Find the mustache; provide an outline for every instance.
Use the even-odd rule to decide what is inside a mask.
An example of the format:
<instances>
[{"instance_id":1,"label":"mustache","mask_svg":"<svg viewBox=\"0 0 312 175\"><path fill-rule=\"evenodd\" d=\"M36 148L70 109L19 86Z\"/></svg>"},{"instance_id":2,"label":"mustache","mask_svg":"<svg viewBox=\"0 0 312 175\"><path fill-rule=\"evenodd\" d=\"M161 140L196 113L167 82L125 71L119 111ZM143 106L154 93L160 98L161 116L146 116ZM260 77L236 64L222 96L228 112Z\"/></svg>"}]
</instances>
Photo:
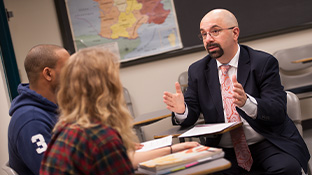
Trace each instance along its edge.
<instances>
[{"instance_id":1,"label":"mustache","mask_svg":"<svg viewBox=\"0 0 312 175\"><path fill-rule=\"evenodd\" d=\"M211 47L219 47L220 48L221 47L220 44L216 43L207 43L206 46L206 48Z\"/></svg>"}]
</instances>

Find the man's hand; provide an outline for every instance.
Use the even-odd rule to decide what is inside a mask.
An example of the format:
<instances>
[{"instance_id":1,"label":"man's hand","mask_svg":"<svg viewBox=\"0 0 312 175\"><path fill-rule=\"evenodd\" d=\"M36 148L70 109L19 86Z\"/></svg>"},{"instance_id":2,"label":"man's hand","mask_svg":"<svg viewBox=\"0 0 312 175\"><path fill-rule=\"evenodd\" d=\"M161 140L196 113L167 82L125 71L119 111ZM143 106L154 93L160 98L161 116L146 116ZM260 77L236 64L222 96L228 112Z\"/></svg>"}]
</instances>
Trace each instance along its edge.
<instances>
[{"instance_id":1,"label":"man's hand","mask_svg":"<svg viewBox=\"0 0 312 175\"><path fill-rule=\"evenodd\" d=\"M233 91L233 99L234 99L233 103L238 107L242 107L244 106L247 99L247 96L241 84L239 83L238 82L235 75L233 77L232 75Z\"/></svg>"},{"instance_id":2,"label":"man's hand","mask_svg":"<svg viewBox=\"0 0 312 175\"><path fill-rule=\"evenodd\" d=\"M178 113L183 114L185 111L184 97L182 92L181 89L180 84L177 82L175 83L176 93L174 94L165 91L163 96L164 102L167 106L167 110L168 109L176 113Z\"/></svg>"}]
</instances>

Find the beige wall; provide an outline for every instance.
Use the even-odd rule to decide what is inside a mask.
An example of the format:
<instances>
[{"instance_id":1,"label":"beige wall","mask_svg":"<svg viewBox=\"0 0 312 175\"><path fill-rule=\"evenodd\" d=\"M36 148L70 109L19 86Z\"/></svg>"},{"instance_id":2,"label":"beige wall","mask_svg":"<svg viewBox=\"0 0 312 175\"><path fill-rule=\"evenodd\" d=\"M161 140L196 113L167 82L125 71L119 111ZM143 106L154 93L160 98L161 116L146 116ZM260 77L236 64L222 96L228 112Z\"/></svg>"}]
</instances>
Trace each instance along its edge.
<instances>
[{"instance_id":1,"label":"beige wall","mask_svg":"<svg viewBox=\"0 0 312 175\"><path fill-rule=\"evenodd\" d=\"M0 61L0 106L0 115L1 119L0 124L0 142L1 140L0 149L0 165L1 167L4 163L8 161L8 153L7 149L8 145L7 134L7 129L9 124L10 118L8 113L10 102L9 96L8 94L8 90L4 73L2 62L3 61ZM0 50L0 60L1 60L1 52ZM0 171L0 175L2 172L3 171Z\"/></svg>"},{"instance_id":2,"label":"beige wall","mask_svg":"<svg viewBox=\"0 0 312 175\"><path fill-rule=\"evenodd\" d=\"M14 16L15 17L9 19L9 25L11 33L12 40L14 47L16 57L21 79L24 83L28 81L24 67L24 59L28 51L34 46L38 44L45 44L43 43L62 45L62 41L56 13L55 11L54 0L4 0L4 4L8 11L12 11Z\"/></svg>"},{"instance_id":3,"label":"beige wall","mask_svg":"<svg viewBox=\"0 0 312 175\"><path fill-rule=\"evenodd\" d=\"M206 52L204 51L161 60L129 67L122 68L120 74L123 85L129 90L134 106L134 112L136 116L165 108L165 106L162 101L162 97L163 91L174 91L174 83L180 73L186 70L191 63L205 56ZM33 46L40 43L50 43L62 45L62 42L53 0L4 0L5 6L9 11L13 11L14 17L10 19L9 23L15 52L21 78L22 82L27 82L27 78L23 66L24 57L29 49ZM248 42L241 44L246 44L257 49L273 53L278 50L297 46L312 43L312 29L306 30ZM7 128L7 122L2 122L0 128ZM7 110L7 105L1 105L1 111ZM0 155L7 155L3 148ZM7 133L1 132L1 138Z\"/></svg>"}]
</instances>

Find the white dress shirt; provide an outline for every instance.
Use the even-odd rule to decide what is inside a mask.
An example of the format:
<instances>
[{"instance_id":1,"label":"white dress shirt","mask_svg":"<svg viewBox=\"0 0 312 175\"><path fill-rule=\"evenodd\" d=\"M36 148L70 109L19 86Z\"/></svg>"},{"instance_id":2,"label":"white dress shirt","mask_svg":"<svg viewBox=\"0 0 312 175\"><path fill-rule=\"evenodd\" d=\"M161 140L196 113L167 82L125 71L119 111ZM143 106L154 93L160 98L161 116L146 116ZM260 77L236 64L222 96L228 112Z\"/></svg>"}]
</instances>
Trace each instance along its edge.
<instances>
[{"instance_id":1,"label":"white dress shirt","mask_svg":"<svg viewBox=\"0 0 312 175\"><path fill-rule=\"evenodd\" d=\"M241 117L241 121L243 122L243 127L248 145L250 145L258 142L264 139L264 137L256 132L256 131L252 129L248 122ZM257 112L257 103L256 99L248 94L247 95L247 100L244 106L240 108L242 110L250 117L254 119L256 118ZM231 66L228 72L228 74L231 80L233 75L237 75L237 70L240 51L240 47L238 47L238 51L232 59L232 60L227 64ZM229 132L223 134L219 144L219 146L227 148L233 147L231 139L230 134ZM181 123L186 119L188 112L188 108L186 104L186 109L184 113L185 114L179 114L175 113L177 123ZM221 75L222 75L220 67L222 65L217 59L218 73L219 77L219 81L221 81ZM226 115L225 114L225 110L224 112L225 122L227 123Z\"/></svg>"}]
</instances>

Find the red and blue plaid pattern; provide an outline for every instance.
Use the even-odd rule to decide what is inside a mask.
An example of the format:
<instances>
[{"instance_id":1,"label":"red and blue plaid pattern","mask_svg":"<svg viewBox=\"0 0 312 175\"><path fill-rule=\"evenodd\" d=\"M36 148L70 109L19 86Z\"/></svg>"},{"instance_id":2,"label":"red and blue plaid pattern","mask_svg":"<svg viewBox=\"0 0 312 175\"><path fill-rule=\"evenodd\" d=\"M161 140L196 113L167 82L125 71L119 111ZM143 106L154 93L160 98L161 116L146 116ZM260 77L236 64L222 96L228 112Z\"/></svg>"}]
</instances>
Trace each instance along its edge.
<instances>
[{"instance_id":1,"label":"red and blue plaid pattern","mask_svg":"<svg viewBox=\"0 0 312 175\"><path fill-rule=\"evenodd\" d=\"M57 130L54 134L46 152L45 153L44 158L41 164L40 174L46 175L51 174L76 174L74 175L83 174L93 175L100 174L134 174L134 170L125 148L123 145L120 135L114 129L100 124L95 127L87 128L83 128L78 125L71 125L67 124Z\"/></svg>"}]
</instances>

